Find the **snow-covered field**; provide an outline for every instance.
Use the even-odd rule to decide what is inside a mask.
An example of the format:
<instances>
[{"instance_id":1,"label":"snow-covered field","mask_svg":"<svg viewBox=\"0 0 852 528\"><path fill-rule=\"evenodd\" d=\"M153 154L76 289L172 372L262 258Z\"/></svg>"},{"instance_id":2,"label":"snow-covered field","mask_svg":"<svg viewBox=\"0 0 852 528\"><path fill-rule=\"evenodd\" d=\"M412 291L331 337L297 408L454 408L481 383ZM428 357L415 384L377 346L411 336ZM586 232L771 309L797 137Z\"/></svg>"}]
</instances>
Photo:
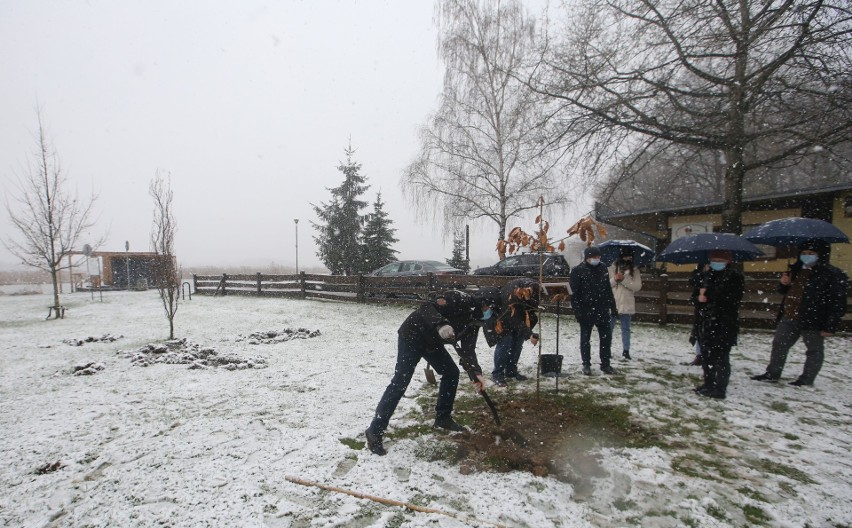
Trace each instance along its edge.
<instances>
[{"instance_id":1,"label":"snow-covered field","mask_svg":"<svg viewBox=\"0 0 852 528\"><path fill-rule=\"evenodd\" d=\"M85 293L65 294L66 319L46 322L49 295L0 296L0 483L0 525L14 527L259 526L280 527L339 526L449 527L498 524L533 527L634 526L849 526L852 522L852 392L849 337L830 338L824 368L813 389L748 381L766 365L771 333L745 333L733 356L733 373L727 401L709 401L692 394L699 370L682 364L690 359L685 328L634 325L633 362L616 361L617 376L578 377L577 325L563 317L560 344L571 376L560 381L562 390L593 391L603 401L629 406L634 420L660 432L668 447L600 449L598 455L607 475L594 479L594 493L578 496L570 484L525 473L460 473L458 466L423 459L424 447L442 440L439 433L395 441L395 429L429 421L414 397L434 393L419 369L388 430L388 456L378 457L359 447L377 401L390 378L395 360L396 328L411 309L315 301L193 296L177 313L177 335L220 353L265 360L266 369L189 368L187 364L134 365L130 353L145 345L164 341L168 327L156 292L108 292L102 303ZM288 476L440 510L456 516L411 511L287 481ZM244 336L283 328L321 330L317 337L254 345ZM802 368L802 344L792 349L784 381L794 380ZM553 352L554 320L544 321L545 352ZM529 375L535 368L533 349L527 345L521 367ZM77 344L73 341L107 334L120 339ZM72 375L73 368L94 363L93 375ZM490 353L481 340L480 361L489 368ZM498 405L506 391L489 389Z\"/></svg>"}]
</instances>

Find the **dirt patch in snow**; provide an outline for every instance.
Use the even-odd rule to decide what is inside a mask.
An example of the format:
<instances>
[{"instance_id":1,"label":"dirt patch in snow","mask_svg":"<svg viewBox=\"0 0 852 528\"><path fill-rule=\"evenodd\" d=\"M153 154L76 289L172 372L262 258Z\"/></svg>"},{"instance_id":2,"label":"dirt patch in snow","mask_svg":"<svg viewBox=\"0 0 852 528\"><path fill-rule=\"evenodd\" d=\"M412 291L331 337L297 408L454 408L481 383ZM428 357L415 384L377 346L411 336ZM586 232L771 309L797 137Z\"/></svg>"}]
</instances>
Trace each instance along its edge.
<instances>
[{"instance_id":1,"label":"dirt patch in snow","mask_svg":"<svg viewBox=\"0 0 852 528\"><path fill-rule=\"evenodd\" d=\"M321 335L320 330L311 330L304 328L292 329L286 328L279 331L267 331L255 332L247 336L239 335L235 341L245 341L249 344L255 345L260 344L272 344L289 341L293 339L304 339L313 338Z\"/></svg>"},{"instance_id":2,"label":"dirt patch in snow","mask_svg":"<svg viewBox=\"0 0 852 528\"><path fill-rule=\"evenodd\" d=\"M554 397L549 395L537 397L535 393L520 393L509 396L493 393L502 425L497 426L483 401L479 410L475 409L474 401L467 401L466 423L470 425L469 431L449 436L456 448L455 457L463 474L481 471L526 471L538 476L548 476L571 483L575 487L577 500L594 492L593 479L608 476L599 459L600 448L647 445L655 440L653 434L631 423L620 409L603 405L593 410L588 407L595 404L584 397L574 401L572 396Z\"/></svg>"},{"instance_id":3,"label":"dirt patch in snow","mask_svg":"<svg viewBox=\"0 0 852 528\"><path fill-rule=\"evenodd\" d=\"M121 353L130 358L133 365L146 367L157 363L174 364L188 364L190 369L204 369L214 367L230 370L256 369L268 367L267 361L263 358L253 357L245 357L235 354L220 354L215 348L190 342L184 338L163 343L149 344L133 351Z\"/></svg>"},{"instance_id":4,"label":"dirt patch in snow","mask_svg":"<svg viewBox=\"0 0 852 528\"><path fill-rule=\"evenodd\" d=\"M98 337L91 336L83 338L75 339L65 339L61 342L73 346L81 346L87 343L94 343L113 342L123 337L123 335L115 336L109 334L105 334Z\"/></svg>"}]
</instances>

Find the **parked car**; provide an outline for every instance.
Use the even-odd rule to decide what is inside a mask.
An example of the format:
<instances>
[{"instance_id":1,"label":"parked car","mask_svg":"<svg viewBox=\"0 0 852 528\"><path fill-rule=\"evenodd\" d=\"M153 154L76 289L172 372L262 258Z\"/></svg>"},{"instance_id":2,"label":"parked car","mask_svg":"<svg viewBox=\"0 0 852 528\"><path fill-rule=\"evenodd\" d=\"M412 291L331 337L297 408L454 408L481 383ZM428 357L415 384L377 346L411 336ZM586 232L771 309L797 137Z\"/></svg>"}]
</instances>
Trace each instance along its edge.
<instances>
[{"instance_id":1,"label":"parked car","mask_svg":"<svg viewBox=\"0 0 852 528\"><path fill-rule=\"evenodd\" d=\"M370 273L369 276L382 277L411 276L419 276L426 275L431 272L436 275L465 275L466 273L462 270L438 261L420 260L407 260L403 261L399 261L388 264Z\"/></svg>"},{"instance_id":2,"label":"parked car","mask_svg":"<svg viewBox=\"0 0 852 528\"><path fill-rule=\"evenodd\" d=\"M523 276L535 278L539 276L539 253L528 253L509 256L493 265L476 269L471 273L475 275L506 276ZM570 267L562 254L558 253L545 253L542 268L543 275L549 277L569 277Z\"/></svg>"}]
</instances>

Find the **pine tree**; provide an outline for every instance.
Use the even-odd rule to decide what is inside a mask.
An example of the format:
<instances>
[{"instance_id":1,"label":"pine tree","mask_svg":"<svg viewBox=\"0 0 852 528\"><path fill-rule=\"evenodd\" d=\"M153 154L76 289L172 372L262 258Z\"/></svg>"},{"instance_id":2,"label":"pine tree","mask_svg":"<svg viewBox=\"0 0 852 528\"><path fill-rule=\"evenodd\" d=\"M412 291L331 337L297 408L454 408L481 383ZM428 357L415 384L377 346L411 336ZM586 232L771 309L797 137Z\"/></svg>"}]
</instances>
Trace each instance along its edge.
<instances>
[{"instance_id":1,"label":"pine tree","mask_svg":"<svg viewBox=\"0 0 852 528\"><path fill-rule=\"evenodd\" d=\"M322 203L318 206L311 204L319 219L319 223L312 223L318 234L313 237L318 247L317 255L333 275L353 275L364 269L361 257L361 234L367 218L359 212L367 206L367 202L359 199L370 186L365 184L366 178L360 174L361 165L353 160L354 151L350 145L345 151L347 161L337 167L344 174L344 180L339 187L327 189L333 194L329 204Z\"/></svg>"},{"instance_id":2,"label":"pine tree","mask_svg":"<svg viewBox=\"0 0 852 528\"><path fill-rule=\"evenodd\" d=\"M363 232L362 261L364 266L362 272L367 273L394 261L398 252L390 247L399 240L394 237L396 230L391 227L393 223L383 209L384 204L381 199L381 193L378 193L376 200L373 205L374 209Z\"/></svg>"},{"instance_id":3,"label":"pine tree","mask_svg":"<svg viewBox=\"0 0 852 528\"><path fill-rule=\"evenodd\" d=\"M465 257L465 242L464 235L458 233L453 236L453 249L451 258L446 261L448 265L449 265L462 270L468 273L470 269L469 261Z\"/></svg>"}]
</instances>

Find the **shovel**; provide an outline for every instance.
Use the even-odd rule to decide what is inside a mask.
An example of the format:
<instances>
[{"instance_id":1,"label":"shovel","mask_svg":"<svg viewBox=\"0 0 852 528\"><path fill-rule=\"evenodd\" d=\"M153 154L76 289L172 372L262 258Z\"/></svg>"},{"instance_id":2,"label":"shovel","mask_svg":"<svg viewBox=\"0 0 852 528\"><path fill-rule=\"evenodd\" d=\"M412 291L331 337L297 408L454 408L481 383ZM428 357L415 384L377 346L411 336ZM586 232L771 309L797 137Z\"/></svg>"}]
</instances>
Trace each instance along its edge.
<instances>
[{"instance_id":1,"label":"shovel","mask_svg":"<svg viewBox=\"0 0 852 528\"><path fill-rule=\"evenodd\" d=\"M435 374L430 365L427 362L427 366L424 370L426 379L429 384L435 385L437 384L437 380L436 379Z\"/></svg>"},{"instance_id":2,"label":"shovel","mask_svg":"<svg viewBox=\"0 0 852 528\"><path fill-rule=\"evenodd\" d=\"M480 393L485 401L490 410L495 421L496 425L500 426L501 422L495 405L491 399L488 395L484 388L480 392ZM463 353L460 346L457 342L453 342L452 344L458 355L463 355Z\"/></svg>"}]
</instances>

